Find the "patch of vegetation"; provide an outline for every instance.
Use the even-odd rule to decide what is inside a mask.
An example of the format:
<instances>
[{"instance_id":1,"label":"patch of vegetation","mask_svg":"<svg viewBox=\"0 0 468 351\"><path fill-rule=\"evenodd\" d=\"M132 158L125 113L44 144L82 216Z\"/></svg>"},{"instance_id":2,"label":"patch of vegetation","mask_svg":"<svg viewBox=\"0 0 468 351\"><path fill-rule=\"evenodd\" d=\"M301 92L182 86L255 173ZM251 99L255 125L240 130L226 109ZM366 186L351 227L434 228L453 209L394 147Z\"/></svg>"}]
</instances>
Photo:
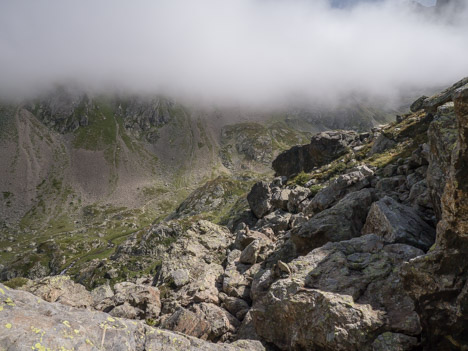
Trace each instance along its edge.
<instances>
[{"instance_id":1,"label":"patch of vegetation","mask_svg":"<svg viewBox=\"0 0 468 351\"><path fill-rule=\"evenodd\" d=\"M303 171L302 170L299 174L292 179L291 183L300 186L305 186L305 185L308 181L312 179L312 177L310 174L306 173Z\"/></svg>"},{"instance_id":2,"label":"patch of vegetation","mask_svg":"<svg viewBox=\"0 0 468 351\"><path fill-rule=\"evenodd\" d=\"M92 108L88 112L89 125L77 129L75 133L74 147L92 150L105 150L108 146L116 144L116 132L117 128L113 110L110 102L103 99L96 99Z\"/></svg>"},{"instance_id":3,"label":"patch of vegetation","mask_svg":"<svg viewBox=\"0 0 468 351\"><path fill-rule=\"evenodd\" d=\"M28 279L21 277L17 277L2 283L6 286L7 286L12 289L17 289L25 285L28 281Z\"/></svg>"},{"instance_id":4,"label":"patch of vegetation","mask_svg":"<svg viewBox=\"0 0 468 351\"><path fill-rule=\"evenodd\" d=\"M313 185L308 188L311 190L311 195L312 197L316 195L323 187L324 186L318 185Z\"/></svg>"},{"instance_id":5,"label":"patch of vegetation","mask_svg":"<svg viewBox=\"0 0 468 351\"><path fill-rule=\"evenodd\" d=\"M12 197L13 195L12 193L8 191L6 191L2 192L2 193L4 200L6 200Z\"/></svg>"},{"instance_id":6,"label":"patch of vegetation","mask_svg":"<svg viewBox=\"0 0 468 351\"><path fill-rule=\"evenodd\" d=\"M144 187L142 190L143 195L146 197L154 197L168 193L169 191L167 188L154 186L152 187Z\"/></svg>"}]
</instances>

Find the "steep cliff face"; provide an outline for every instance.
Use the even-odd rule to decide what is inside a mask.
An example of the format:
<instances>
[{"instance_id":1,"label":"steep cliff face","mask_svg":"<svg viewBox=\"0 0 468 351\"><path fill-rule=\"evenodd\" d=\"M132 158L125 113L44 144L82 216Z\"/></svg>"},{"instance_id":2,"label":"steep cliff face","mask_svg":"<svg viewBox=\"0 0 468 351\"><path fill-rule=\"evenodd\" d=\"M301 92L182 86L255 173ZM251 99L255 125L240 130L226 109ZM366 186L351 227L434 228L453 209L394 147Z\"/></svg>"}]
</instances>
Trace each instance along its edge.
<instances>
[{"instance_id":1,"label":"steep cliff face","mask_svg":"<svg viewBox=\"0 0 468 351\"><path fill-rule=\"evenodd\" d=\"M428 349L435 350L456 349L463 350L468 348L468 335L467 331L468 315L468 262L466 258L468 251L468 102L468 84L454 92L453 97L457 122L457 142L452 154L452 159L447 182L442 200L442 220L438 223L436 245L428 254L417 258L407 264L403 272L403 277L406 289L416 302L417 309L423 326L423 336Z\"/></svg>"}]
</instances>

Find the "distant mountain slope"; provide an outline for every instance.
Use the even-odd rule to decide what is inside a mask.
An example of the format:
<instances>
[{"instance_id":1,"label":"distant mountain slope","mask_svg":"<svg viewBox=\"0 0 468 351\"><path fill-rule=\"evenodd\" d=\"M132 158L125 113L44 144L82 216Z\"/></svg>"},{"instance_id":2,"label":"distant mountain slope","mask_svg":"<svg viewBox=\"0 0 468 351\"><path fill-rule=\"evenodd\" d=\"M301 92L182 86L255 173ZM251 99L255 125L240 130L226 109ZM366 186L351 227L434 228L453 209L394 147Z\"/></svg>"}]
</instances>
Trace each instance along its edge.
<instances>
[{"instance_id":1,"label":"distant mountain slope","mask_svg":"<svg viewBox=\"0 0 468 351\"><path fill-rule=\"evenodd\" d=\"M337 108L294 109L272 112L247 111L238 109L198 108L183 105L163 97L119 96L94 96L62 89L20 105L0 105L0 247L4 248L0 254L1 261L7 263L20 259L21 270L27 269L31 276L42 275L40 267L49 266L56 274L80 257L107 257L118 243L137 230L168 216L182 203L179 212L190 211L192 206L204 208L207 215L215 210L224 213L240 210L236 201L256 179L272 174L271 162L278 154L294 145L308 143L313 132L336 128L365 130L394 118L394 112L356 102ZM226 195L224 201L218 204L204 201L204 186L208 182L206 189L218 189L220 183ZM43 245L53 246L58 256L35 256ZM190 201L182 202L198 187L201 198L193 195ZM222 215L217 217L218 222L224 220ZM36 269L31 268L44 260Z\"/></svg>"}]
</instances>

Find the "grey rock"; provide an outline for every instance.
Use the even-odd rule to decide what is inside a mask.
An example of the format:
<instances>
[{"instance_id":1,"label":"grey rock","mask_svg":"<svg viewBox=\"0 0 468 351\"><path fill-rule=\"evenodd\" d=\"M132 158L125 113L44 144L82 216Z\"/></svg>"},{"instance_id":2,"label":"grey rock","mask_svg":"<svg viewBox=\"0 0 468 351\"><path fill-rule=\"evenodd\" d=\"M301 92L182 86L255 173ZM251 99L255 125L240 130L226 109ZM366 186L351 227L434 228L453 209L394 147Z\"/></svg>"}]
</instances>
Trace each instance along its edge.
<instances>
[{"instance_id":1,"label":"grey rock","mask_svg":"<svg viewBox=\"0 0 468 351\"><path fill-rule=\"evenodd\" d=\"M160 294L158 288L127 282L119 283L114 286L115 294L111 297L101 300L95 307L95 308L109 313L116 317L144 319L155 319L159 316L161 309Z\"/></svg>"},{"instance_id":2,"label":"grey rock","mask_svg":"<svg viewBox=\"0 0 468 351\"><path fill-rule=\"evenodd\" d=\"M223 302L222 306L239 320L243 320L245 316L250 308L250 307L246 301L238 298L232 297L226 297L226 298Z\"/></svg>"},{"instance_id":3,"label":"grey rock","mask_svg":"<svg viewBox=\"0 0 468 351\"><path fill-rule=\"evenodd\" d=\"M61 275L63 276L55 276L47 277L36 280L29 280L26 284L21 287L21 289L29 292L49 302L58 302L64 305L82 308L90 308L93 304L93 298L83 285L74 282L67 276Z\"/></svg>"},{"instance_id":4,"label":"grey rock","mask_svg":"<svg viewBox=\"0 0 468 351\"><path fill-rule=\"evenodd\" d=\"M432 113L436 112L438 107L452 100L452 95L457 89L462 87L468 83L468 77L459 81L450 87L439 93L429 98L424 101L423 106L426 112Z\"/></svg>"},{"instance_id":5,"label":"grey rock","mask_svg":"<svg viewBox=\"0 0 468 351\"><path fill-rule=\"evenodd\" d=\"M259 240L255 240L249 244L242 252L240 256L239 261L244 264L248 264L252 265L256 263L260 248L260 242Z\"/></svg>"},{"instance_id":6,"label":"grey rock","mask_svg":"<svg viewBox=\"0 0 468 351\"><path fill-rule=\"evenodd\" d=\"M291 237L299 253L306 253L317 247L321 246L330 241L336 241L347 240L360 235L363 226L369 209L373 201L373 191L370 189L364 189L347 195L334 206L321 212L313 217L305 224L291 231Z\"/></svg>"},{"instance_id":7,"label":"grey rock","mask_svg":"<svg viewBox=\"0 0 468 351\"><path fill-rule=\"evenodd\" d=\"M296 146L282 153L273 161L272 166L277 175L290 177L299 173L302 171L309 172L315 167L324 165L332 161L347 152L350 146L359 141L359 135L351 131L328 131L314 135L311 140L311 144L300 146Z\"/></svg>"},{"instance_id":8,"label":"grey rock","mask_svg":"<svg viewBox=\"0 0 468 351\"><path fill-rule=\"evenodd\" d=\"M27 292L15 290L10 290L0 283L0 298L3 308L0 314L1 331L0 336L0 348L15 351L22 351L36 349L114 350L119 351L130 350L163 350L174 351L178 350L197 351L236 351L245 350L260 351L265 349L258 341L241 340L230 344L215 344L180 334L153 328L140 321L131 321L124 319L113 318L107 313L84 310L63 305L44 301Z\"/></svg>"},{"instance_id":9,"label":"grey rock","mask_svg":"<svg viewBox=\"0 0 468 351\"><path fill-rule=\"evenodd\" d=\"M401 191L406 190L406 177L403 175L397 175L392 177L380 179L376 184L375 189L384 194L393 192L397 192Z\"/></svg>"},{"instance_id":10,"label":"grey rock","mask_svg":"<svg viewBox=\"0 0 468 351\"><path fill-rule=\"evenodd\" d=\"M441 200L444 189L448 179L448 174L450 169L452 154L457 138L457 128L456 117L453 109L450 111L446 111L442 113L437 113L428 128L428 142L427 149L429 165L426 178L430 196L437 219L442 218Z\"/></svg>"},{"instance_id":11,"label":"grey rock","mask_svg":"<svg viewBox=\"0 0 468 351\"><path fill-rule=\"evenodd\" d=\"M421 254L422 250L403 244L385 245L384 241L376 235L367 235L359 238L328 244L290 262L291 275L275 281L267 277L266 271L255 276L251 291L259 291L253 296L254 302L251 312L254 325L258 334L267 341L274 343L279 349L330 350L370 350L375 339L385 330L398 330L402 333L412 336L420 334L421 328L413 302L405 292L398 277L398 271L402 264Z\"/></svg>"},{"instance_id":12,"label":"grey rock","mask_svg":"<svg viewBox=\"0 0 468 351\"><path fill-rule=\"evenodd\" d=\"M298 186L295 187L295 188L290 191L286 210L292 213L296 213L300 211L301 205L301 204L304 200L308 198L311 193L310 189L304 187Z\"/></svg>"},{"instance_id":13,"label":"grey rock","mask_svg":"<svg viewBox=\"0 0 468 351\"><path fill-rule=\"evenodd\" d=\"M304 210L305 214L309 215L320 212L336 203L348 193L357 191L370 186L370 181L368 177L373 176L373 171L365 166L361 166L359 169L339 176L330 182L328 186L320 190L313 198Z\"/></svg>"},{"instance_id":14,"label":"grey rock","mask_svg":"<svg viewBox=\"0 0 468 351\"><path fill-rule=\"evenodd\" d=\"M271 228L276 235L277 235L281 232L288 230L291 218L291 213L282 211L283 210L278 210L267 215L256 223L255 229L260 230L260 229Z\"/></svg>"},{"instance_id":15,"label":"grey rock","mask_svg":"<svg viewBox=\"0 0 468 351\"><path fill-rule=\"evenodd\" d=\"M416 100L411 104L410 109L412 112L416 112L422 109L423 107L424 101L428 99L428 97L426 96L422 96Z\"/></svg>"},{"instance_id":16,"label":"grey rock","mask_svg":"<svg viewBox=\"0 0 468 351\"><path fill-rule=\"evenodd\" d=\"M91 291L91 293L93 300L93 304L96 305L106 298L111 298L114 296L114 292L108 284L106 284L97 287Z\"/></svg>"},{"instance_id":17,"label":"grey rock","mask_svg":"<svg viewBox=\"0 0 468 351\"><path fill-rule=\"evenodd\" d=\"M250 207L252 211L257 218L261 218L270 212L272 208L271 201L272 194L268 183L262 181L255 184L249 193L247 197Z\"/></svg>"},{"instance_id":18,"label":"grey rock","mask_svg":"<svg viewBox=\"0 0 468 351\"><path fill-rule=\"evenodd\" d=\"M365 234L374 233L382 236L385 241L389 243L403 243L411 245L426 251L431 247L435 239L435 229L422 220L413 208L404 205L397 202L393 199L389 197L386 197L372 204L372 205L361 233Z\"/></svg>"},{"instance_id":19,"label":"grey rock","mask_svg":"<svg viewBox=\"0 0 468 351\"><path fill-rule=\"evenodd\" d=\"M285 210L285 212L288 208L288 201L290 196L291 190L288 189L274 188L273 187L272 192L271 205L277 209Z\"/></svg>"},{"instance_id":20,"label":"grey rock","mask_svg":"<svg viewBox=\"0 0 468 351\"><path fill-rule=\"evenodd\" d=\"M404 335L406 334L386 332L378 336L375 340L372 345L372 351L409 351L414 349L419 343L417 338L412 336Z\"/></svg>"},{"instance_id":21,"label":"grey rock","mask_svg":"<svg viewBox=\"0 0 468 351\"><path fill-rule=\"evenodd\" d=\"M172 283L178 288L179 288L185 285L190 281L189 276L189 271L185 269L178 269L174 271L170 273L170 275L172 279Z\"/></svg>"}]
</instances>

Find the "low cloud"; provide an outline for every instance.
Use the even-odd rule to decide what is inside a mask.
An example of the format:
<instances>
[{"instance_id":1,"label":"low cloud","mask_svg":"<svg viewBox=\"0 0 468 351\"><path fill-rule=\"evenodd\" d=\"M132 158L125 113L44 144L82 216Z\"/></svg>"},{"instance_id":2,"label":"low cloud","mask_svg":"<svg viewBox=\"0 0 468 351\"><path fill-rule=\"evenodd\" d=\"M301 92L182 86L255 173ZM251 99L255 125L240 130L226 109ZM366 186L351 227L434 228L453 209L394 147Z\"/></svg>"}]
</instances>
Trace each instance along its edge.
<instances>
[{"instance_id":1,"label":"low cloud","mask_svg":"<svg viewBox=\"0 0 468 351\"><path fill-rule=\"evenodd\" d=\"M296 100L309 101L331 101L355 94L373 97L397 96L401 91L449 84L468 74L468 16L466 11L457 11L457 18L446 18L429 9L412 5L404 1L365 2L345 9L332 8L328 1L236 0L141 0L134 2L120 0L80 1L37 0L31 1L4 0L0 5L0 97L26 97L41 93L55 84L73 84L99 92L111 91L169 95L176 98L206 103L227 104L274 105Z\"/></svg>"}]
</instances>

